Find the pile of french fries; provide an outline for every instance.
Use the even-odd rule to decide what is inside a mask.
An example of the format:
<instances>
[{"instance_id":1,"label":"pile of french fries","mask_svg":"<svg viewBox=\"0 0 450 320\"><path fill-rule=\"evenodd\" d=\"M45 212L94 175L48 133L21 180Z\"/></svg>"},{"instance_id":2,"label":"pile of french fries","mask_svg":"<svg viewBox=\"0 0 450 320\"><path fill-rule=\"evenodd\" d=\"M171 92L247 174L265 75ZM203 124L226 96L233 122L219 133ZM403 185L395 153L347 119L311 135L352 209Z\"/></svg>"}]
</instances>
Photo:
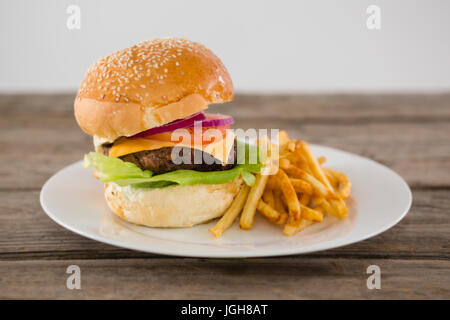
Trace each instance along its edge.
<instances>
[{"instance_id":1,"label":"pile of french fries","mask_svg":"<svg viewBox=\"0 0 450 320\"><path fill-rule=\"evenodd\" d=\"M283 227L282 231L284 235L291 236L316 223L322 222L325 215L330 214L342 219L347 217L348 209L344 200L350 196L352 187L348 178L342 172L321 166L327 160L323 157L316 158L313 154L308 143L304 141L291 140L285 131L281 131L278 138L279 142L278 147L269 143L268 156L263 172L257 175L254 186L250 188L246 184L239 192L226 212L213 228L209 230L216 237L220 237L233 223L240 214L240 228L246 230L251 229L256 212L262 214L269 222Z\"/></svg>"}]
</instances>

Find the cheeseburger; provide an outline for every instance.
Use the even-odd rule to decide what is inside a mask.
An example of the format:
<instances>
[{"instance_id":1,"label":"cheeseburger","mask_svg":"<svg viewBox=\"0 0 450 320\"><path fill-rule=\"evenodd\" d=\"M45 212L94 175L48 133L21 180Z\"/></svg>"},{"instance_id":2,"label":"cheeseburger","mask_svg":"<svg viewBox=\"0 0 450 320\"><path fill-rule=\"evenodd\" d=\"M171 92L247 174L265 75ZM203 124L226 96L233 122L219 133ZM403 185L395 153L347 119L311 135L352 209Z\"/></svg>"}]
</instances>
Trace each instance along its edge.
<instances>
[{"instance_id":1,"label":"cheeseburger","mask_svg":"<svg viewBox=\"0 0 450 320\"><path fill-rule=\"evenodd\" d=\"M95 151L85 155L84 166L94 168L94 176L103 183L106 201L111 210L121 218L129 222L150 227L189 227L222 216L244 183L251 185L255 182L254 175L262 170L260 162L248 163L248 154L253 149L236 139L229 127L234 121L231 117L221 114L213 114L205 112L209 105L231 101L234 95L232 81L225 67L217 56L201 44L182 39L168 38L145 41L101 58L89 68L81 85L74 103L74 113L79 126L93 138Z\"/></svg>"}]
</instances>

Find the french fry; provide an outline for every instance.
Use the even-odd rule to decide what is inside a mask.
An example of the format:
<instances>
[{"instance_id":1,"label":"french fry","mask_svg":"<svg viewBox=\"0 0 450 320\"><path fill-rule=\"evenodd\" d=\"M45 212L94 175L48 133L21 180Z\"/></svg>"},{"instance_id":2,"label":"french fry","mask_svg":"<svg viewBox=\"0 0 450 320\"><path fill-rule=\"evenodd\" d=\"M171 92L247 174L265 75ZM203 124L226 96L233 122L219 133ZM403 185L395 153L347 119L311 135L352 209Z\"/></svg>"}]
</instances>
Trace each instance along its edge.
<instances>
[{"instance_id":1,"label":"french fry","mask_svg":"<svg viewBox=\"0 0 450 320\"><path fill-rule=\"evenodd\" d=\"M330 176L335 180L337 188L336 194L341 198L344 199L348 198L350 195L352 190L352 186L351 183L347 177L341 172L333 169L328 168L324 168L325 172L328 176Z\"/></svg>"},{"instance_id":2,"label":"french fry","mask_svg":"<svg viewBox=\"0 0 450 320\"><path fill-rule=\"evenodd\" d=\"M323 217L324 216L328 213L323 209L324 208L320 206L316 206L315 208L314 206L314 210L318 211L318 212L322 213Z\"/></svg>"},{"instance_id":3,"label":"french fry","mask_svg":"<svg viewBox=\"0 0 450 320\"><path fill-rule=\"evenodd\" d=\"M273 196L275 204L273 207L276 210L280 213L280 217L275 221L271 221L272 223L279 224L286 224L289 218L289 214L287 212L283 202L281 199L282 196L280 188L275 190L273 190Z\"/></svg>"},{"instance_id":4,"label":"french fry","mask_svg":"<svg viewBox=\"0 0 450 320\"><path fill-rule=\"evenodd\" d=\"M307 172L310 174L312 174L311 168L310 168L308 160L306 156L303 151L303 149L301 146L301 141L296 141L296 147L292 155L293 158L297 159L297 161L296 163L298 167Z\"/></svg>"},{"instance_id":5,"label":"french fry","mask_svg":"<svg viewBox=\"0 0 450 320\"><path fill-rule=\"evenodd\" d=\"M270 190L274 190L278 188L278 184L276 179L275 179L273 175L271 175L271 177L270 175L266 184L266 189Z\"/></svg>"},{"instance_id":6,"label":"french fry","mask_svg":"<svg viewBox=\"0 0 450 320\"><path fill-rule=\"evenodd\" d=\"M302 193L313 194L313 189L311 185L311 184L304 180L295 178L289 178L290 181L296 193ZM266 190L269 190L280 189L279 181L276 177L272 176L271 177L270 176L266 185Z\"/></svg>"},{"instance_id":7,"label":"french fry","mask_svg":"<svg viewBox=\"0 0 450 320\"><path fill-rule=\"evenodd\" d=\"M302 205L307 206L309 205L311 198L311 196L309 194L303 193L299 196L299 201Z\"/></svg>"},{"instance_id":8,"label":"french fry","mask_svg":"<svg viewBox=\"0 0 450 320\"><path fill-rule=\"evenodd\" d=\"M322 208L325 212L330 213L334 210L331 206L331 205L324 197L316 196L318 197L314 197L313 200L316 205Z\"/></svg>"},{"instance_id":9,"label":"french fry","mask_svg":"<svg viewBox=\"0 0 450 320\"><path fill-rule=\"evenodd\" d=\"M281 201L279 198L281 190L271 190L266 188L264 192L263 197L262 197L265 203L278 212L278 217L275 219L270 219L269 217L269 221L273 223L278 225L286 223L288 219L288 215L285 210L284 206L279 202L276 207L275 201L276 202L274 193L278 192L278 200ZM258 207L257 208L259 211Z\"/></svg>"},{"instance_id":10,"label":"french fry","mask_svg":"<svg viewBox=\"0 0 450 320\"><path fill-rule=\"evenodd\" d=\"M265 202L270 206L273 208L275 208L275 202L274 197L273 190L266 188L263 194L263 197L262 197L264 201Z\"/></svg>"},{"instance_id":11,"label":"french fry","mask_svg":"<svg viewBox=\"0 0 450 320\"><path fill-rule=\"evenodd\" d=\"M297 193L304 193L310 195L313 193L313 189L311 185L307 182L301 179L291 178L289 180Z\"/></svg>"},{"instance_id":12,"label":"french fry","mask_svg":"<svg viewBox=\"0 0 450 320\"><path fill-rule=\"evenodd\" d=\"M286 158L282 158L284 159L280 159L279 162L279 166L283 168L284 167L289 167L290 165L290 160Z\"/></svg>"},{"instance_id":13,"label":"french fry","mask_svg":"<svg viewBox=\"0 0 450 320\"><path fill-rule=\"evenodd\" d=\"M283 153L287 151L287 147L290 140L287 134L283 129L282 131L280 131L278 135L278 139L279 149L280 153Z\"/></svg>"},{"instance_id":14,"label":"french fry","mask_svg":"<svg viewBox=\"0 0 450 320\"><path fill-rule=\"evenodd\" d=\"M263 136L258 142L259 149L259 153L266 157L265 164L260 173L262 175L271 175L275 174L278 169L279 165L278 166L279 158L279 146L275 144L271 143L267 136Z\"/></svg>"},{"instance_id":15,"label":"french fry","mask_svg":"<svg viewBox=\"0 0 450 320\"><path fill-rule=\"evenodd\" d=\"M300 205L302 209L302 218L304 219L313 221L318 222L322 222L323 220L323 213L317 210L312 209L302 204L300 204Z\"/></svg>"},{"instance_id":16,"label":"french fry","mask_svg":"<svg viewBox=\"0 0 450 320\"><path fill-rule=\"evenodd\" d=\"M324 184L327 189L331 192L334 192L333 188L328 180L319 163L313 154L308 143L304 141L302 141L296 146L299 146L303 152L303 156L304 155L313 174L318 180Z\"/></svg>"},{"instance_id":17,"label":"french fry","mask_svg":"<svg viewBox=\"0 0 450 320\"><path fill-rule=\"evenodd\" d=\"M327 168L323 168L326 175L335 192L337 192L338 188L338 182L334 176Z\"/></svg>"},{"instance_id":18,"label":"french fry","mask_svg":"<svg viewBox=\"0 0 450 320\"><path fill-rule=\"evenodd\" d=\"M324 198L315 198L314 200L319 206L323 208L324 211L333 215L337 217L338 218L342 219L347 217L347 208L345 204L342 199L339 198L335 199L328 200Z\"/></svg>"},{"instance_id":19,"label":"french fry","mask_svg":"<svg viewBox=\"0 0 450 320\"><path fill-rule=\"evenodd\" d=\"M303 170L294 166L291 166L287 168L283 168L289 176L291 176L294 178L301 179L306 181L310 183L314 189L315 193L319 194L320 196L325 197L329 194L329 192L325 186L317 179Z\"/></svg>"},{"instance_id":20,"label":"french fry","mask_svg":"<svg viewBox=\"0 0 450 320\"><path fill-rule=\"evenodd\" d=\"M257 209L258 211L270 220L276 221L277 220L278 220L281 214L274 209L266 203L261 199L258 202Z\"/></svg>"},{"instance_id":21,"label":"french fry","mask_svg":"<svg viewBox=\"0 0 450 320\"><path fill-rule=\"evenodd\" d=\"M347 218L348 210L348 209L343 199L339 198L335 199L331 199L330 202L333 207L334 208L338 218L342 219Z\"/></svg>"},{"instance_id":22,"label":"french fry","mask_svg":"<svg viewBox=\"0 0 450 320\"><path fill-rule=\"evenodd\" d=\"M325 156L321 156L317 158L317 160L320 165L324 164L326 162L326 158Z\"/></svg>"},{"instance_id":23,"label":"french fry","mask_svg":"<svg viewBox=\"0 0 450 320\"><path fill-rule=\"evenodd\" d=\"M278 225L283 225L287 223L289 216L287 213L281 213L279 218L277 219L279 220L273 221L272 222Z\"/></svg>"},{"instance_id":24,"label":"french fry","mask_svg":"<svg viewBox=\"0 0 450 320\"><path fill-rule=\"evenodd\" d=\"M292 236L299 232L303 230L314 223L313 221L304 219L301 219L300 223L296 224L291 224L289 223L284 226L283 230L283 234L287 236Z\"/></svg>"},{"instance_id":25,"label":"french fry","mask_svg":"<svg viewBox=\"0 0 450 320\"><path fill-rule=\"evenodd\" d=\"M240 225L241 229L248 230L250 229L253 223L257 205L259 200L262 196L269 176L265 175L258 174L256 177L254 186L250 189L247 200L244 206L240 219Z\"/></svg>"},{"instance_id":26,"label":"french fry","mask_svg":"<svg viewBox=\"0 0 450 320\"><path fill-rule=\"evenodd\" d=\"M339 218L346 218L348 209L347 208L344 201L336 194L334 189L323 170L319 163L313 154L308 143L303 141L298 144L304 153L306 159L311 169L313 174L318 180L322 182L329 192L327 196L330 202L329 202L333 210L330 212Z\"/></svg>"},{"instance_id":27,"label":"french fry","mask_svg":"<svg viewBox=\"0 0 450 320\"><path fill-rule=\"evenodd\" d=\"M301 212L300 211L300 206L297 195L294 188L291 183L286 173L280 168L277 173L274 177L277 181L284 197L289 210L290 218L295 220L299 220Z\"/></svg>"},{"instance_id":28,"label":"french fry","mask_svg":"<svg viewBox=\"0 0 450 320\"><path fill-rule=\"evenodd\" d=\"M296 146L296 141L294 140L292 140L288 142L287 147L287 148L289 152L293 152L295 150Z\"/></svg>"},{"instance_id":29,"label":"french fry","mask_svg":"<svg viewBox=\"0 0 450 320\"><path fill-rule=\"evenodd\" d=\"M234 199L232 203L228 209L214 227L209 230L214 236L218 238L222 236L222 235L233 223L239 214L241 212L247 198L250 188L246 185L244 185Z\"/></svg>"},{"instance_id":30,"label":"french fry","mask_svg":"<svg viewBox=\"0 0 450 320\"><path fill-rule=\"evenodd\" d=\"M305 171L309 173L311 172L309 168L306 160L301 153L300 150L296 149L293 153L289 153L285 158L290 161L291 165L293 165L300 168Z\"/></svg>"},{"instance_id":31,"label":"french fry","mask_svg":"<svg viewBox=\"0 0 450 320\"><path fill-rule=\"evenodd\" d=\"M305 219L314 221L318 222L322 222L323 218L323 213L320 211L311 208L306 205L308 204L303 204L301 200L307 203L309 202L310 196L306 194L302 194L300 197L301 199L299 201L301 209L301 217ZM285 199L283 196L282 198L285 203Z\"/></svg>"},{"instance_id":32,"label":"french fry","mask_svg":"<svg viewBox=\"0 0 450 320\"><path fill-rule=\"evenodd\" d=\"M275 202L274 206L275 210L279 211L281 213L287 213L287 211L281 198L282 197L281 192L281 190L277 189L273 191L274 197L274 202Z\"/></svg>"}]
</instances>

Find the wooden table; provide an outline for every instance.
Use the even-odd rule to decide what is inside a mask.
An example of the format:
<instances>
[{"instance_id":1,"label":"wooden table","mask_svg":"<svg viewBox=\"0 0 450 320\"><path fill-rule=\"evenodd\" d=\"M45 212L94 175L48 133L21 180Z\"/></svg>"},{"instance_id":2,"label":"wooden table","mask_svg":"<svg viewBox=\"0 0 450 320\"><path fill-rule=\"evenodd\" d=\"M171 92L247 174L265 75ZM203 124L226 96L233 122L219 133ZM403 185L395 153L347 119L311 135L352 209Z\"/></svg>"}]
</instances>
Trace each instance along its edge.
<instances>
[{"instance_id":1,"label":"wooden table","mask_svg":"<svg viewBox=\"0 0 450 320\"><path fill-rule=\"evenodd\" d=\"M74 94L61 95L0 95L0 254L0 298L98 298L227 299L240 298L244 299L397 298L450 298L450 264L449 260L450 200L450 94L434 95L316 95L294 96L239 96L227 106L215 106L213 110L229 113L236 118L236 127L285 128L292 136L356 153L371 158L392 168L405 178L413 190L413 207L405 219L392 229L374 238L341 248L312 254L273 258L247 259L200 259L171 257L142 253L114 247L86 239L61 227L49 219L40 207L39 194L41 186L56 171L79 159L92 148L91 139L80 130L74 120L72 106ZM72 264L79 265L82 271L82 290L66 289L66 267ZM368 290L366 268L373 264L381 267L382 290Z\"/></svg>"}]
</instances>

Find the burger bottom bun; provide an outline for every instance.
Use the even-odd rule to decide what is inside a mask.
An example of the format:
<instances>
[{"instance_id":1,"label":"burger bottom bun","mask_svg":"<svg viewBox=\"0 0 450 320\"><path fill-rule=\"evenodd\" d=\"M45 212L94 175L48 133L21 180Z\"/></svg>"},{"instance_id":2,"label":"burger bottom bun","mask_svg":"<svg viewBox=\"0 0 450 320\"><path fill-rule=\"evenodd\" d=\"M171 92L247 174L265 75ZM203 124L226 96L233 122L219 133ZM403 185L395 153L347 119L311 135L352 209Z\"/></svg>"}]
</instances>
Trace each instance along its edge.
<instances>
[{"instance_id":1,"label":"burger bottom bun","mask_svg":"<svg viewBox=\"0 0 450 320\"><path fill-rule=\"evenodd\" d=\"M243 180L240 177L229 183L214 185L172 186L163 188L147 189L139 189L128 186L122 187L114 183L109 183L105 184L105 198L111 210L117 215L124 220L135 224L153 227L189 227L206 222L212 219L222 216L240 189Z\"/></svg>"}]
</instances>

